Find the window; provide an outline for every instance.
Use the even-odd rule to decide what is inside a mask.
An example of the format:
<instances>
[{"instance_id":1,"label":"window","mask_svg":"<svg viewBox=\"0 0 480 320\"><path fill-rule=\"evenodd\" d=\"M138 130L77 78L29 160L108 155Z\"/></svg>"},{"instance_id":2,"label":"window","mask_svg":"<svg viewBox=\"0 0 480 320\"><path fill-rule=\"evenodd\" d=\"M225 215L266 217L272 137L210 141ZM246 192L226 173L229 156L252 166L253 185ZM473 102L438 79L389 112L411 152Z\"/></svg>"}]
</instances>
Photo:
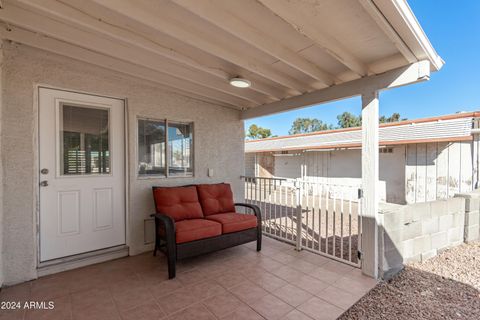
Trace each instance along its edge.
<instances>
[{"instance_id":1,"label":"window","mask_svg":"<svg viewBox=\"0 0 480 320\"><path fill-rule=\"evenodd\" d=\"M69 105L62 105L60 108L60 146L61 156L60 165L61 175L110 174L109 128L109 111L105 109L75 106Z\"/></svg>"},{"instance_id":2,"label":"window","mask_svg":"<svg viewBox=\"0 0 480 320\"><path fill-rule=\"evenodd\" d=\"M180 177L193 175L193 124L161 120L138 119L138 172L139 176L151 176L149 175Z\"/></svg>"}]
</instances>

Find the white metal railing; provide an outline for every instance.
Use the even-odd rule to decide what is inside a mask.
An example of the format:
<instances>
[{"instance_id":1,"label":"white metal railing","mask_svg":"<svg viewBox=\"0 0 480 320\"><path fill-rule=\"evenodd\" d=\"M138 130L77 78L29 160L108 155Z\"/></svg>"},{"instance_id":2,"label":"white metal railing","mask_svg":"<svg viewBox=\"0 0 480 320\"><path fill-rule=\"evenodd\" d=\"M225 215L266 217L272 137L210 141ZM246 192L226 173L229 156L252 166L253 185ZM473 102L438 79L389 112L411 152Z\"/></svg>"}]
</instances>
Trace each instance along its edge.
<instances>
[{"instance_id":1,"label":"white metal railing","mask_svg":"<svg viewBox=\"0 0 480 320\"><path fill-rule=\"evenodd\" d=\"M360 265L358 254L361 243L361 199L358 195L359 185L337 185L299 179L290 179L255 177L243 177L245 184L245 196L246 202L258 205L262 212L263 232L272 237L294 244L298 250L304 249L356 266Z\"/></svg>"}]
</instances>

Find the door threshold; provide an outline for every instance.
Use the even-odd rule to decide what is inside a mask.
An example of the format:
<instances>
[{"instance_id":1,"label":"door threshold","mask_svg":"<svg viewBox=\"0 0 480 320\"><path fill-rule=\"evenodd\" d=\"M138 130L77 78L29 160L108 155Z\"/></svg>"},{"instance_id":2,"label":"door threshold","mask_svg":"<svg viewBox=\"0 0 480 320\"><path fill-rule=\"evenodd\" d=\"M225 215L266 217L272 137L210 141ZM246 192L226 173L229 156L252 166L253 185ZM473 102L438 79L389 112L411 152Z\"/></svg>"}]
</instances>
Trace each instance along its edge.
<instances>
[{"instance_id":1,"label":"door threshold","mask_svg":"<svg viewBox=\"0 0 480 320\"><path fill-rule=\"evenodd\" d=\"M86 266L124 257L129 256L129 247L126 245L119 246L103 249L62 258L60 258L39 263L37 270L38 277L44 276Z\"/></svg>"}]
</instances>

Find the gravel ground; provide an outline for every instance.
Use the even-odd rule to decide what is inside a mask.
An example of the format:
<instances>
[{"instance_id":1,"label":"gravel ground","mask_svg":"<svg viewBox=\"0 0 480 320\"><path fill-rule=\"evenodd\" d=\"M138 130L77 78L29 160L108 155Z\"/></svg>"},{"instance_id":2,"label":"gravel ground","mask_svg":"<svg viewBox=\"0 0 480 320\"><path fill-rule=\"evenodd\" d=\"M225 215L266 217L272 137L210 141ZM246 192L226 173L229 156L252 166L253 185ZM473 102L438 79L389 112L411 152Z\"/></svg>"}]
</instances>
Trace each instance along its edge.
<instances>
[{"instance_id":1,"label":"gravel ground","mask_svg":"<svg viewBox=\"0 0 480 320\"><path fill-rule=\"evenodd\" d=\"M406 268L391 280L379 284L345 313L339 319L423 319L480 319L480 242L475 242L447 250L440 255L422 263L408 264Z\"/></svg>"}]
</instances>

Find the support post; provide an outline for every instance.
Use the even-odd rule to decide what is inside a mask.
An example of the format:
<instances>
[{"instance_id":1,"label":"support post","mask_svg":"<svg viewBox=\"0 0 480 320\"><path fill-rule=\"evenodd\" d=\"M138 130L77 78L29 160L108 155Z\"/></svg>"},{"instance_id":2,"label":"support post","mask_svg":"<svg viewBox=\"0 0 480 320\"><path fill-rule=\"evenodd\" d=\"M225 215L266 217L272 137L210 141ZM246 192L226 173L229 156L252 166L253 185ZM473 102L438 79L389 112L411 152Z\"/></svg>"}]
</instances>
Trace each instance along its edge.
<instances>
[{"instance_id":1,"label":"support post","mask_svg":"<svg viewBox=\"0 0 480 320\"><path fill-rule=\"evenodd\" d=\"M362 232L361 236L362 266L362 271L364 274L374 278L378 278L378 221L379 199L379 183L378 185L379 174L379 112L378 91L362 93L362 187L363 191L362 208Z\"/></svg>"}]
</instances>

